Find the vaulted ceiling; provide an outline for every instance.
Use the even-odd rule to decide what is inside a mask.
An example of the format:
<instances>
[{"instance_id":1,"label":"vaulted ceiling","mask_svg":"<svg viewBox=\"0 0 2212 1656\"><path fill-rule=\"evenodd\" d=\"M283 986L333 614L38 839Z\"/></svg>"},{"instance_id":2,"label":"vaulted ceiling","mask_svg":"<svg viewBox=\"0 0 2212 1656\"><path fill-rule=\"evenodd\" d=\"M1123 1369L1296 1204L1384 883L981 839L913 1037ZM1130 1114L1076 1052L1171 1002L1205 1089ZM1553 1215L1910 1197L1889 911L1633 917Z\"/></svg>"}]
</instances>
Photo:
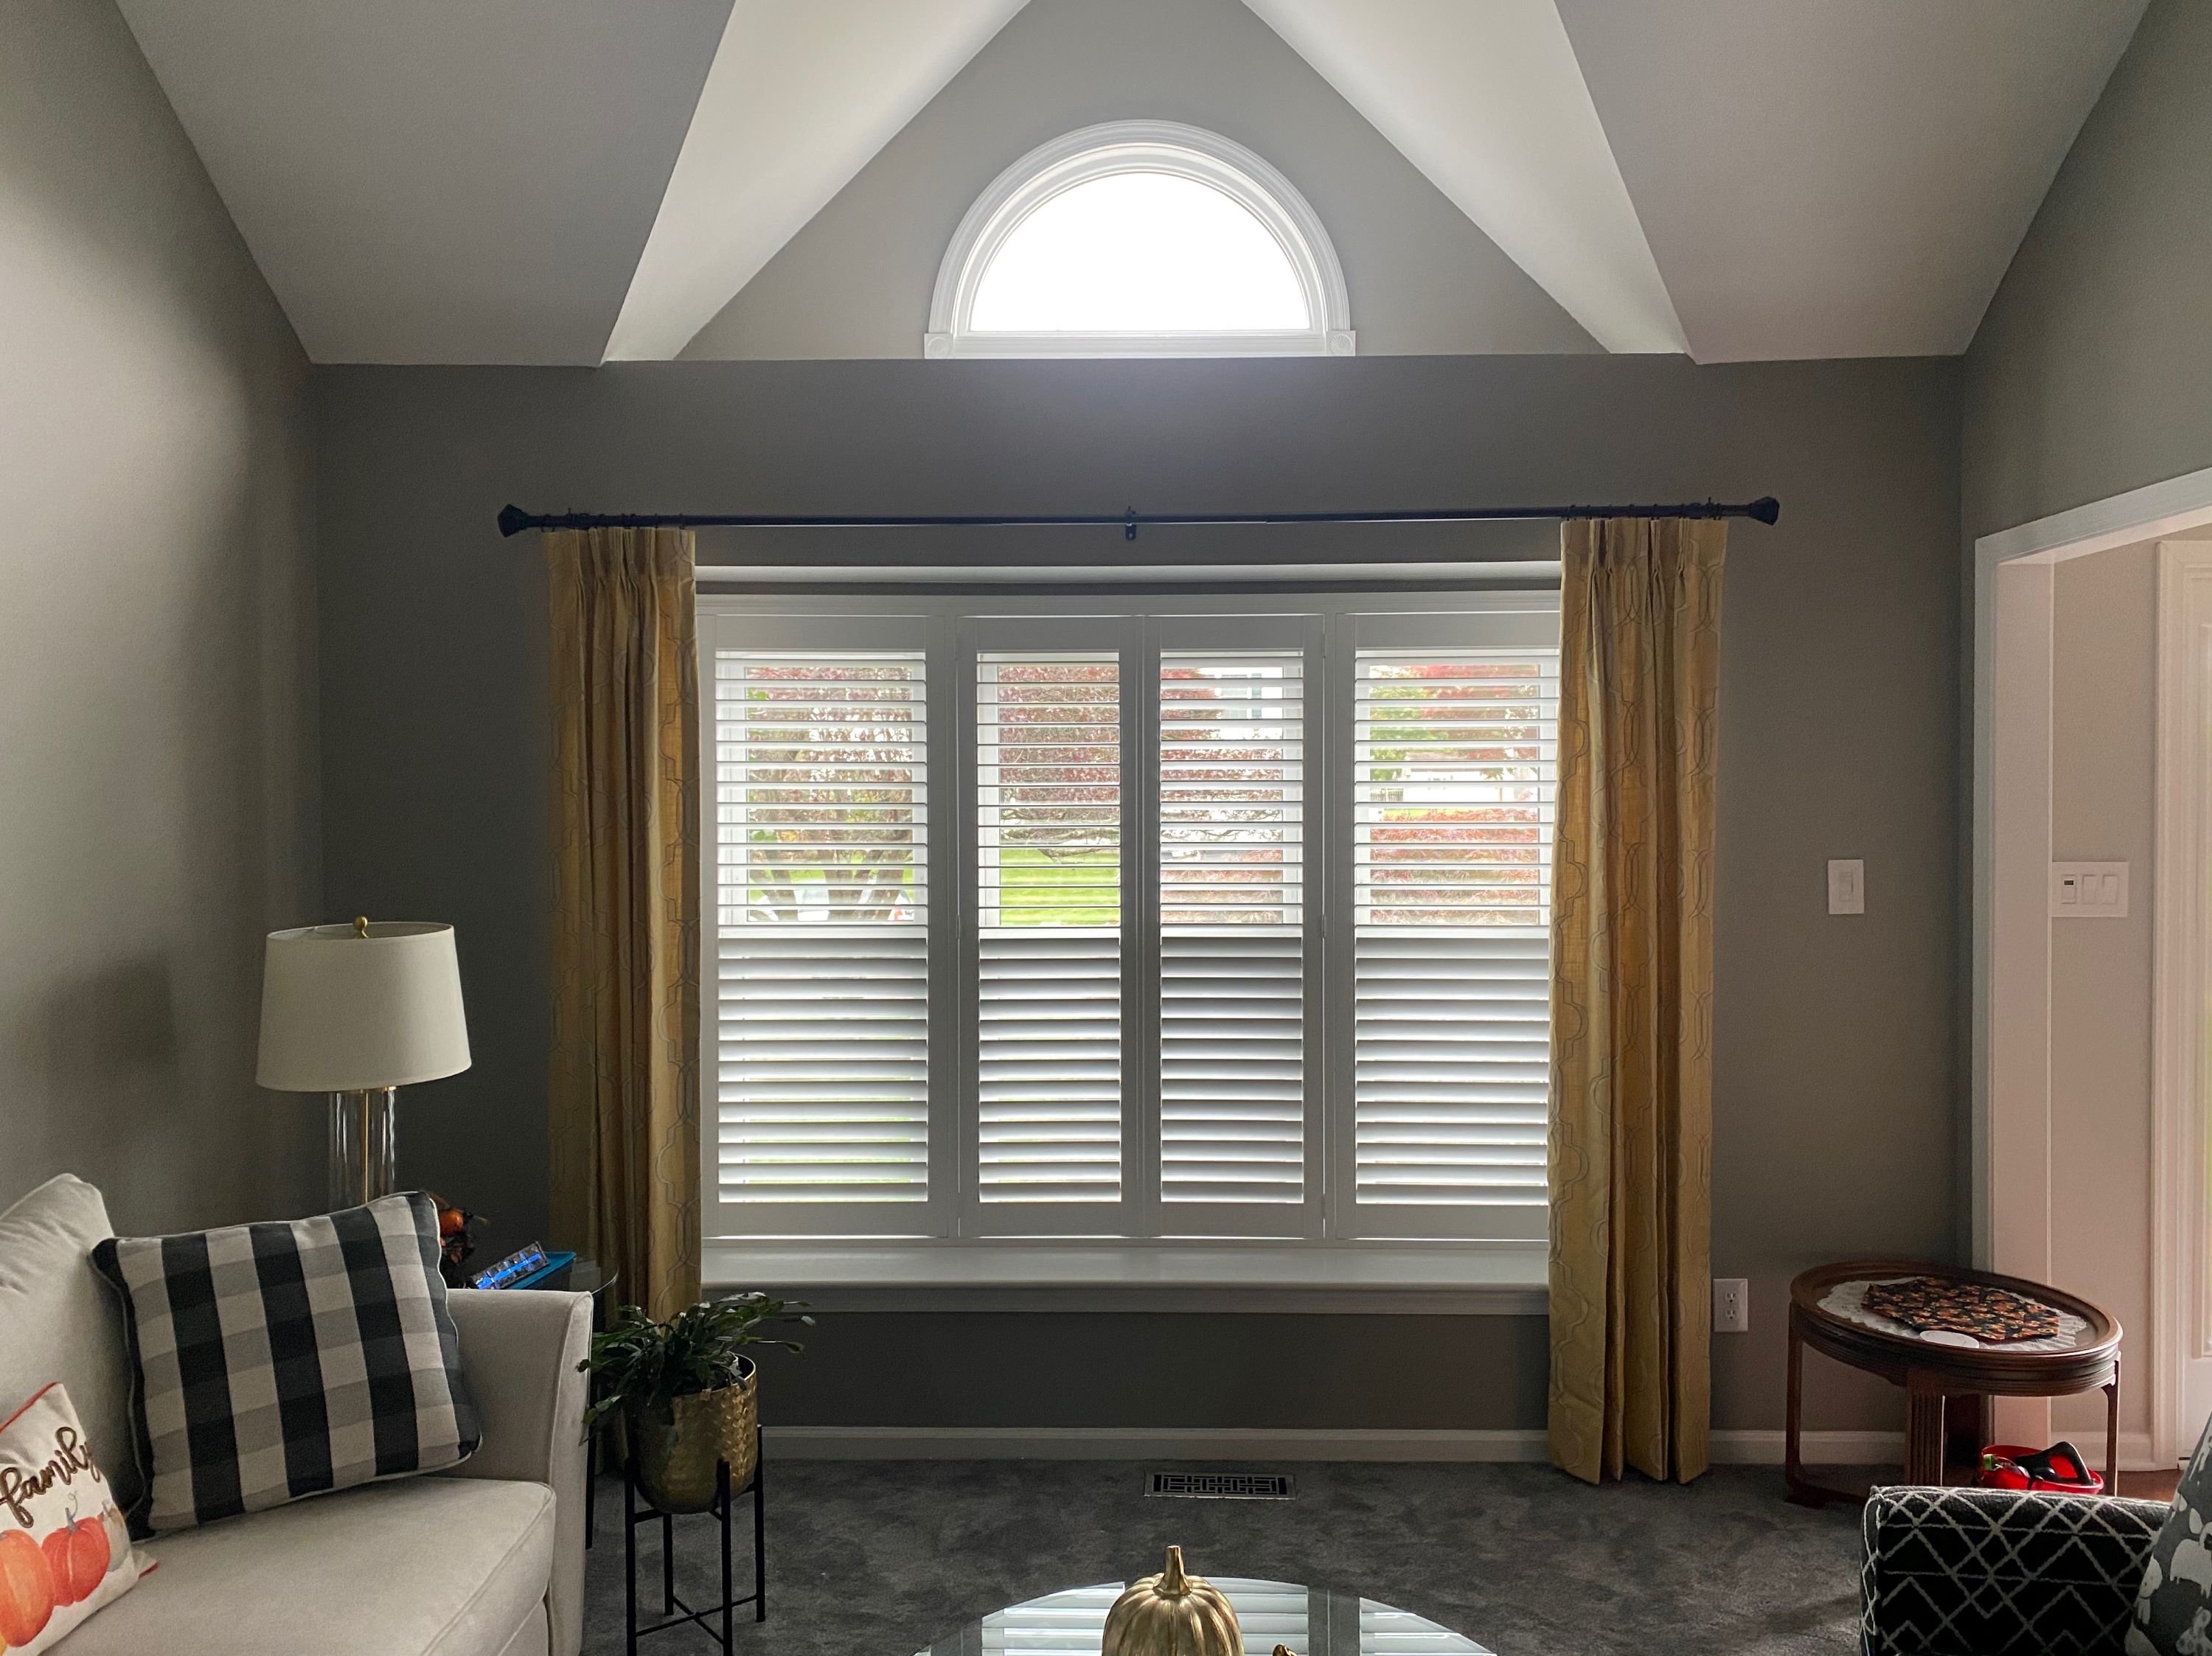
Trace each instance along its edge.
<instances>
[{"instance_id":1,"label":"vaulted ceiling","mask_svg":"<svg viewBox=\"0 0 2212 1656\"><path fill-rule=\"evenodd\" d=\"M1024 9L1097 6L1096 0L120 0L122 9L311 358L320 361L579 363L675 356L935 100L992 95L979 60ZM2146 0L1240 0L1242 3L1603 349L1688 353L1702 361L1951 354L1964 349L2066 151L2136 25ZM1129 7L1133 63L1173 61L1176 10ZM1135 113L1149 97L1140 67L1124 89ZM959 186L979 192L997 167Z\"/></svg>"}]
</instances>

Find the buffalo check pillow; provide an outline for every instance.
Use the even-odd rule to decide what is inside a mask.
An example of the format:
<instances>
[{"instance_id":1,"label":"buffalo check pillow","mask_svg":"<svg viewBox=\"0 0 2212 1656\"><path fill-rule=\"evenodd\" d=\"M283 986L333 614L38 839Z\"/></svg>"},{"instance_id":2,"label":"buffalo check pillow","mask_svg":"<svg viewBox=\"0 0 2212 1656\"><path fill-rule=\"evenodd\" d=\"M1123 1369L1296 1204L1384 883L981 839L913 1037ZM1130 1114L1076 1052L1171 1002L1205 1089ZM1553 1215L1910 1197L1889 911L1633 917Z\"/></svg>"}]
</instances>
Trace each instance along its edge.
<instances>
[{"instance_id":1,"label":"buffalo check pillow","mask_svg":"<svg viewBox=\"0 0 2212 1656\"><path fill-rule=\"evenodd\" d=\"M474 1453L481 1437L440 1274L436 1210L424 1193L394 1195L328 1216L160 1237L107 1239L95 1247L94 1263L123 1297L134 1368L132 1417L147 1493L132 1516L157 1534L366 1483L451 1467Z\"/></svg>"}]
</instances>

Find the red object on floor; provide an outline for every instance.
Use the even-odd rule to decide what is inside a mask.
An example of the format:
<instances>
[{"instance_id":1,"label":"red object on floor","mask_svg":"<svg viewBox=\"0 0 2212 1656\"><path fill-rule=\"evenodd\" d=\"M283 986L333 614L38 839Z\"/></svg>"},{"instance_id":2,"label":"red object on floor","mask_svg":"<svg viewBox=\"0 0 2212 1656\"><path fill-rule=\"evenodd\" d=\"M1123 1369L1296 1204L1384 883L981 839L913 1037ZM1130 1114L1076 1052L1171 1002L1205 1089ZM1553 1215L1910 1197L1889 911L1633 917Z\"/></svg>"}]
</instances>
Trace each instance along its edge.
<instances>
[{"instance_id":1,"label":"red object on floor","mask_svg":"<svg viewBox=\"0 0 2212 1656\"><path fill-rule=\"evenodd\" d=\"M2105 1493L2104 1477L2088 1467L2085 1459L2070 1442L2063 1441L2046 1450L2034 1450L2023 1446L1997 1444L1984 1447L1977 1483L1979 1487L2093 1495Z\"/></svg>"}]
</instances>

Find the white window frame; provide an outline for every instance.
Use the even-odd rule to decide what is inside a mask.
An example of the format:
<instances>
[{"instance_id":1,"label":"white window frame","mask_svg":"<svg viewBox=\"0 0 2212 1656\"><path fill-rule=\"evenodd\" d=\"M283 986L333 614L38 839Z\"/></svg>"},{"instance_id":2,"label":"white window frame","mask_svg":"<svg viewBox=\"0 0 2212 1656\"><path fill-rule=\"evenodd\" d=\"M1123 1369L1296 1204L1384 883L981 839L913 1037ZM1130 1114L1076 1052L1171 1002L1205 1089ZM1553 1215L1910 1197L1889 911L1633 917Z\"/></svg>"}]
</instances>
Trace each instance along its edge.
<instances>
[{"instance_id":1,"label":"white window frame","mask_svg":"<svg viewBox=\"0 0 2212 1656\"><path fill-rule=\"evenodd\" d=\"M962 688L950 725L932 737L957 743L954 848L958 867L950 875L958 895L959 1087L961 1094L959 1233L963 1238L1033 1237L1058 1234L1124 1238L1147 1234L1151 1180L1143 1131L1149 1065L1139 974L1133 969L1143 925L1142 858L1129 825L1144 820L1144 701L1133 673L1142 652L1142 626L1135 616L965 616L959 621L954 666ZM975 1037L980 985L980 915L976 895L978 810L977 709L979 658L988 652L1052 653L1091 651L1116 652L1120 716L1118 763L1122 817L1120 846L1121 1198L1114 1203L983 1203L980 1187L980 1059Z\"/></svg>"},{"instance_id":2,"label":"white window frame","mask_svg":"<svg viewBox=\"0 0 2212 1656\"><path fill-rule=\"evenodd\" d=\"M969 208L947 247L933 294L922 353L928 358L1152 357L1354 355L1357 343L1342 268L1318 215L1287 178L1252 150L1218 134L1180 123L1130 119L1079 129L1034 149L1001 173ZM1103 177L1138 171L1169 173L1215 188L1249 211L1276 238L1300 284L1314 326L1301 330L1218 332L976 332L972 326L973 306L984 275L1008 237L1042 204L1068 190Z\"/></svg>"},{"instance_id":3,"label":"white window frame","mask_svg":"<svg viewBox=\"0 0 2212 1656\"><path fill-rule=\"evenodd\" d=\"M824 1307L878 1308L921 1287L944 1305L1015 1310L1038 1304L1240 1309L1295 1290L1300 1305L1419 1312L1453 1309L1522 1313L1540 1309L1546 1256L1540 1234L1450 1236L1451 1219L1400 1208L1366 1235L1346 1234L1363 1217L1352 1204L1351 769L1352 670L1356 649L1555 642L1559 593L1547 590L1129 597L714 595L699 598L702 684L717 647L926 649L931 787L930 1196L927 1204L814 1205L739 1233L706 1191L706 1280L809 1290ZM1163 649L1297 647L1305 651L1305 904L1308 1176L1306 1201L1281 1234L1256 1235L1216 1213L1159 1234L1157 987L1132 979L1132 955L1158 956L1159 659ZM1124 1188L1114 1234L1057 1216L978 1214L974 1064L976 650L1121 649L1123 820L1151 829L1124 834ZM711 1004L702 1020L702 1078L714 1074L716 1034ZM712 1104L702 1100L702 1148L710 1168L718 1149ZM713 983L715 936L702 925L702 986ZM713 844L713 788L702 787L705 844ZM1341 938L1342 966L1328 951Z\"/></svg>"},{"instance_id":4,"label":"white window frame","mask_svg":"<svg viewBox=\"0 0 2212 1656\"><path fill-rule=\"evenodd\" d=\"M1153 955L1147 1004L1152 1024L1152 1107L1146 1125L1156 1192L1163 1125L1158 1091L1159 857L1161 813L1158 795L1161 717L1160 664L1164 653L1179 651L1280 650L1302 652L1307 673L1302 689L1303 783L1301 792L1303 1024L1305 1091L1304 1180L1302 1201L1296 1206L1158 1202L1164 1234L1192 1238L1241 1237L1321 1241L1326 1235L1323 996L1326 875L1316 851L1323 842L1322 816L1330 773L1322 755L1326 719L1325 617L1316 612L1275 615L1163 615L1148 618L1145 662L1146 725L1152 739L1144 815L1148 910L1146 937Z\"/></svg>"},{"instance_id":5,"label":"white window frame","mask_svg":"<svg viewBox=\"0 0 2212 1656\"><path fill-rule=\"evenodd\" d=\"M1325 841L1333 877L1328 883L1328 936L1341 941L1343 968L1325 973L1329 1001L1326 1028L1345 1034L1332 1045L1328 1096L1343 1101L1329 1121L1328 1168L1345 1171L1329 1180L1329 1234L1370 1240L1427 1238L1453 1239L1466 1222L1465 1210L1418 1204L1363 1204L1357 1201L1356 1140L1354 1021L1354 790L1352 782L1354 721L1349 715L1357 655L1361 649L1446 651L1470 645L1464 615L1363 610L1331 616L1328 655L1337 671L1325 728L1334 748L1331 761L1328 804L1331 817ZM1534 606L1486 614L1481 646L1534 647L1558 645L1559 620L1556 594L1547 610ZM1547 1234L1548 1205L1485 1210L1497 1240L1538 1240Z\"/></svg>"},{"instance_id":6,"label":"white window frame","mask_svg":"<svg viewBox=\"0 0 2212 1656\"><path fill-rule=\"evenodd\" d=\"M890 1203L753 1203L742 1205L753 1224L741 1232L729 1224L734 1205L721 1204L713 1171L720 1165L720 1121L714 1097L720 1060L715 995L720 941L711 895L719 817L712 759L716 737L714 711L710 701L701 709L700 741L706 757L701 789L702 879L708 883L700 925L702 1214L707 1234L817 1234L840 1237L924 1237L944 1234L950 1228L956 1186L939 1157L938 1148L957 1136L957 1078L939 1049L939 1032L956 1020L945 991L954 981L950 889L940 897L935 885L939 868L952 852L943 826L947 801L957 782L932 774L928 798L928 1014L930 1047L927 1120L930 1149L927 1198L921 1201ZM928 616L860 613L767 616L701 601L699 620L700 685L711 696L716 650L925 651L926 751L934 762L934 733L949 706L949 686L943 682L945 622Z\"/></svg>"}]
</instances>

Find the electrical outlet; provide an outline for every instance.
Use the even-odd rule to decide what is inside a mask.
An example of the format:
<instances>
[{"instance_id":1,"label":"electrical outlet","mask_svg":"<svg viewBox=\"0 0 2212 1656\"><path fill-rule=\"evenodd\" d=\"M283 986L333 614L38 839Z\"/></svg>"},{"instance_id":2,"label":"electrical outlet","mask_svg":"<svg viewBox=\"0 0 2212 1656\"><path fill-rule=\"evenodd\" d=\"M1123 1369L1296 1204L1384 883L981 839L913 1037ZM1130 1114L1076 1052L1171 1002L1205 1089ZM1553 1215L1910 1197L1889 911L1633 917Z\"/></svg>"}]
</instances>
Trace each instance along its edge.
<instances>
[{"instance_id":1,"label":"electrical outlet","mask_svg":"<svg viewBox=\"0 0 2212 1656\"><path fill-rule=\"evenodd\" d=\"M1713 1278L1712 1283L1712 1329L1715 1333L1741 1333L1748 1331L1748 1303L1747 1278Z\"/></svg>"}]
</instances>

